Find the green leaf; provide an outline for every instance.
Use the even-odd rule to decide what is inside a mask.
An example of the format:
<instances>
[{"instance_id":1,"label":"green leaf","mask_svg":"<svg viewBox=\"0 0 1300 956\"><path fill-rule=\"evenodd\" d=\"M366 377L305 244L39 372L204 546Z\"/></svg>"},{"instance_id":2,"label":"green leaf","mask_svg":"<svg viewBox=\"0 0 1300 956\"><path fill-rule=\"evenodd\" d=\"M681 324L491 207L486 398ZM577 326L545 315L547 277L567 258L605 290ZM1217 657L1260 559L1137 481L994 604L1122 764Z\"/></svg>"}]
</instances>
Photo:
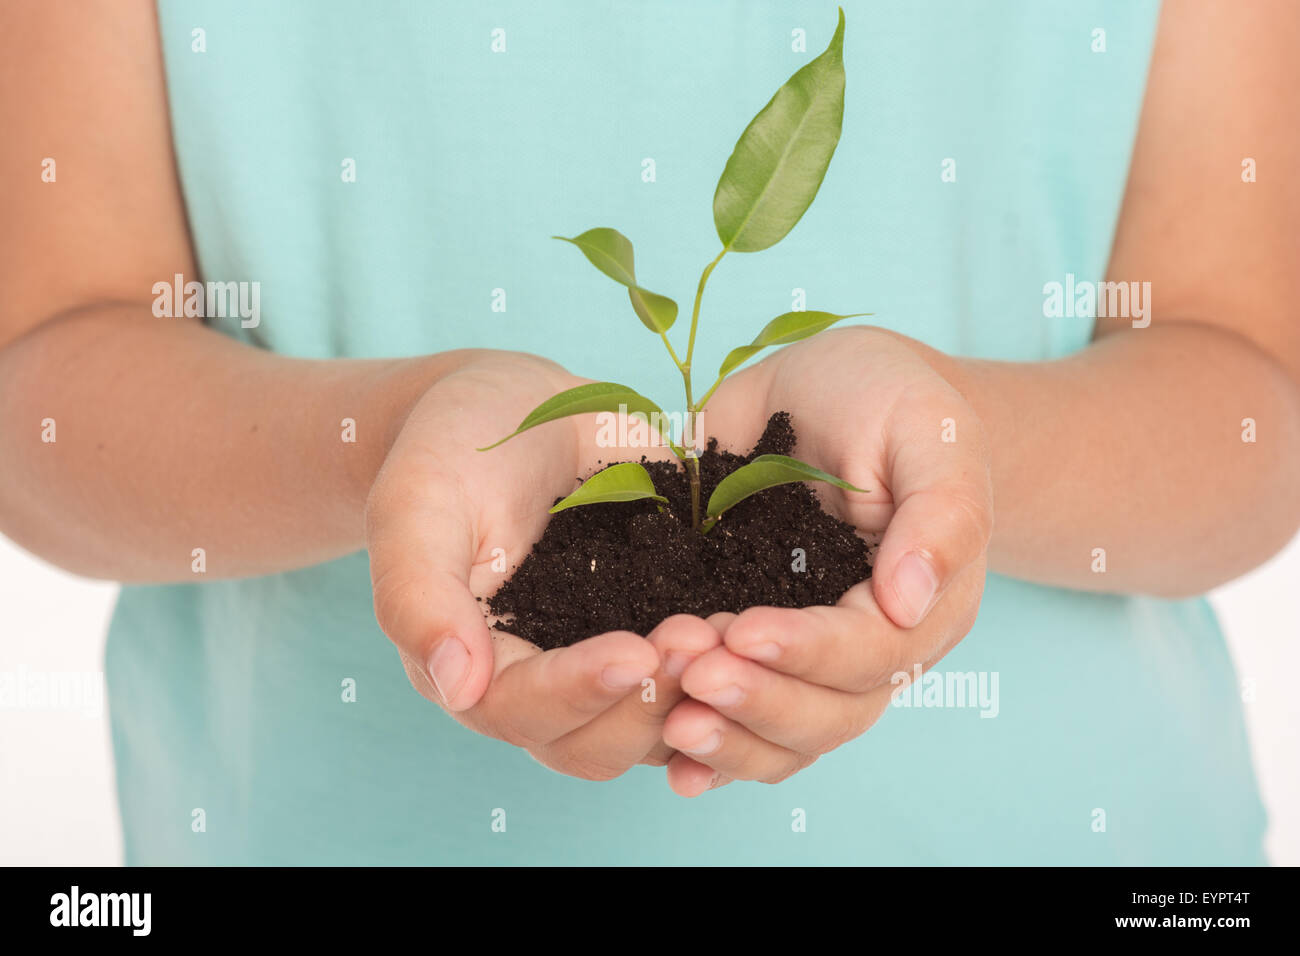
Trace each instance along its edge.
<instances>
[{"instance_id":1,"label":"green leaf","mask_svg":"<svg viewBox=\"0 0 1300 956\"><path fill-rule=\"evenodd\" d=\"M615 229L603 227L591 229L573 238L558 236L551 237L575 245L593 265L606 275L625 286L632 287L636 285L634 265L634 253L631 241Z\"/></svg>"},{"instance_id":2,"label":"green leaf","mask_svg":"<svg viewBox=\"0 0 1300 956\"><path fill-rule=\"evenodd\" d=\"M762 455L727 475L716 487L709 499L706 513L708 518L715 518L745 498L759 491L782 484L800 481L824 481L843 489L866 493L864 489L860 489L832 475L791 457L780 455Z\"/></svg>"},{"instance_id":3,"label":"green leaf","mask_svg":"<svg viewBox=\"0 0 1300 956\"><path fill-rule=\"evenodd\" d=\"M641 464L629 462L610 466L587 479L578 489L548 510L553 514L576 506L608 502L625 502L649 498L667 504L667 498L658 495L648 472Z\"/></svg>"},{"instance_id":4,"label":"green leaf","mask_svg":"<svg viewBox=\"0 0 1300 956\"><path fill-rule=\"evenodd\" d=\"M678 314L678 305L674 300L648 291L638 286L629 289L629 296L634 310L645 326L652 331L660 333L667 332L675 322Z\"/></svg>"},{"instance_id":5,"label":"green leaf","mask_svg":"<svg viewBox=\"0 0 1300 956\"><path fill-rule=\"evenodd\" d=\"M669 436L663 430L669 422L662 410L652 401L627 386L606 382L581 385L557 394L532 410L512 433L492 444L476 450L485 451L494 448L523 432L539 425L569 416L599 412L619 412L622 405L629 415L639 413L652 423L657 413L661 432L667 440ZM680 458L683 451L669 439L669 445Z\"/></svg>"},{"instance_id":6,"label":"green leaf","mask_svg":"<svg viewBox=\"0 0 1300 956\"><path fill-rule=\"evenodd\" d=\"M587 231L573 238L558 236L551 237L575 245L593 265L606 275L628 288L633 309L646 327L655 332L662 333L670 329L677 318L678 307L674 300L649 291L639 286L635 277L633 244L623 235L613 228L599 227Z\"/></svg>"},{"instance_id":7,"label":"green leaf","mask_svg":"<svg viewBox=\"0 0 1300 956\"><path fill-rule=\"evenodd\" d=\"M845 81L842 54L845 18L841 7L837 28L827 50L795 73L754 118L739 139L718 182L713 205L716 229L725 249L743 252L761 251L775 244L791 231L815 198L839 139L843 114Z\"/></svg>"},{"instance_id":8,"label":"green leaf","mask_svg":"<svg viewBox=\"0 0 1300 956\"><path fill-rule=\"evenodd\" d=\"M767 324L750 345L739 347L729 352L719 369L719 378L724 377L752 356L766 347L787 344L815 335L841 320L871 315L867 313L841 315L817 311L798 311L784 313Z\"/></svg>"}]
</instances>

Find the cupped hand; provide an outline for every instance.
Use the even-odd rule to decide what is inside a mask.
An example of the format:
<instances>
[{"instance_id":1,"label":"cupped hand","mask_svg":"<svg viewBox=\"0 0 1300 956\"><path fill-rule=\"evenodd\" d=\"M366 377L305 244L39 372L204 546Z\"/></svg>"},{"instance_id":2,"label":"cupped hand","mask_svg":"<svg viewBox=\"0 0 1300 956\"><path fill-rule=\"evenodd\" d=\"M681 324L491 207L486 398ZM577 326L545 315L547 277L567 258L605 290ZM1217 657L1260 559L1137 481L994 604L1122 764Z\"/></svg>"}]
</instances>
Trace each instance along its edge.
<instances>
[{"instance_id":1,"label":"cupped hand","mask_svg":"<svg viewBox=\"0 0 1300 956\"><path fill-rule=\"evenodd\" d=\"M754 444L770 412L789 411L797 433L796 456L870 492L863 494L816 485L828 509L864 532L883 533L870 579L849 590L835 606L792 609L757 607L715 621L723 633L723 645L698 656L681 675L681 686L689 697L673 709L664 724L664 744L676 751L668 765L668 782L680 795L693 796L734 779L779 782L864 732L882 715L892 695L950 651L972 628L982 594L993 515L988 448L981 423L966 401L935 369L924 346L884 330L856 326L827 332L785 349L724 383L710 403L702 428L738 450Z\"/></svg>"},{"instance_id":2,"label":"cupped hand","mask_svg":"<svg viewBox=\"0 0 1300 956\"><path fill-rule=\"evenodd\" d=\"M721 645L718 628L698 618L682 615L665 620L646 639L630 632L609 632L546 653L520 638L490 630L483 601L503 582L505 573L522 561L544 529L551 503L599 466L593 415L562 420L531 430L488 452L475 451L512 431L529 411L553 394L584 382L547 360L519 353L484 351L430 387L408 415L368 496L366 530L377 621L397 648L414 688L470 729L524 748L548 768L588 779L609 779L640 762L663 764L672 753L661 741L663 720L683 696L678 679L691 659Z\"/></svg>"}]
</instances>

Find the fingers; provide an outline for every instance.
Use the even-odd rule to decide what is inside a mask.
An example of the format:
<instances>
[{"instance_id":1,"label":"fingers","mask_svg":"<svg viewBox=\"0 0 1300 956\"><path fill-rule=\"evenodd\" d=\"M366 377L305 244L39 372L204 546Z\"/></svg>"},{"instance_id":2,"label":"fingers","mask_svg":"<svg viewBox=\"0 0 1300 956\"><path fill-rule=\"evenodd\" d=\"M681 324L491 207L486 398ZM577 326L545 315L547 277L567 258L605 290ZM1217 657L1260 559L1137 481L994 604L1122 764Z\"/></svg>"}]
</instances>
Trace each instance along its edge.
<instances>
[{"instance_id":1,"label":"fingers","mask_svg":"<svg viewBox=\"0 0 1300 956\"><path fill-rule=\"evenodd\" d=\"M686 630L661 631L657 629L649 637L661 654L661 668L668 683L668 692L674 703L686 696L681 692L679 679L689 664L700 655L722 644L721 635L736 614L729 612L721 612L711 615L705 622L708 629L701 629L694 623L700 619L687 615L676 616L668 620L681 619ZM662 720L671 712L671 705L662 709L656 730L660 735L640 762L654 766L664 766L675 751L661 740Z\"/></svg>"},{"instance_id":2,"label":"fingers","mask_svg":"<svg viewBox=\"0 0 1300 956\"><path fill-rule=\"evenodd\" d=\"M420 481L387 479L381 472L367 506L367 534L376 621L421 679L411 676L418 689L453 713L476 704L486 689L494 671L492 638L484 615L469 588L468 577L474 556L473 510L454 476L434 472Z\"/></svg>"},{"instance_id":3,"label":"fingers","mask_svg":"<svg viewBox=\"0 0 1300 956\"><path fill-rule=\"evenodd\" d=\"M693 760L731 778L776 783L811 764L817 758L789 750L763 739L742 726L724 717L712 708L689 698L676 706L664 723L664 741ZM676 774L670 772L669 781L672 786Z\"/></svg>"},{"instance_id":4,"label":"fingers","mask_svg":"<svg viewBox=\"0 0 1300 956\"><path fill-rule=\"evenodd\" d=\"M982 558L958 574L940 602L923 623L912 629L898 628L876 605L871 580L848 590L837 606L800 609L752 608L739 615L723 633L724 644L735 655L808 682L849 693L864 693L880 686L895 685L902 675L911 675L916 664L927 665L941 657L964 636L974 624L983 587L984 563Z\"/></svg>"},{"instance_id":5,"label":"fingers","mask_svg":"<svg viewBox=\"0 0 1300 956\"><path fill-rule=\"evenodd\" d=\"M972 627L983 586L984 562L979 560L957 575L940 604L917 629L898 629L875 605L869 581L850 590L837 607L800 609L752 608L741 613L724 629L724 645L701 656L682 675L681 688L688 696L664 721L664 742L682 752L669 761L668 780L675 793L696 796L715 783L709 769L724 778L777 782L866 731L886 711L893 693L913 679L917 664L923 668L942 658Z\"/></svg>"},{"instance_id":6,"label":"fingers","mask_svg":"<svg viewBox=\"0 0 1300 956\"><path fill-rule=\"evenodd\" d=\"M695 797L709 790L718 788L731 782L732 778L681 753L674 752L667 764L667 779L670 786L678 795L686 797Z\"/></svg>"},{"instance_id":7,"label":"fingers","mask_svg":"<svg viewBox=\"0 0 1300 956\"><path fill-rule=\"evenodd\" d=\"M777 746L802 754L823 754L862 734L879 716L888 700L888 692L872 694L846 693L780 673L739 657L723 646L701 657L683 675L682 688L691 699L707 704L723 716Z\"/></svg>"},{"instance_id":8,"label":"fingers","mask_svg":"<svg viewBox=\"0 0 1300 956\"><path fill-rule=\"evenodd\" d=\"M983 556L992 530L992 497L986 445L980 424L960 395L949 387L920 400L898 400L885 427L885 438L890 490L896 506L880 546L873 569L873 591L878 604L899 627L913 628L928 614L959 572Z\"/></svg>"},{"instance_id":9,"label":"fingers","mask_svg":"<svg viewBox=\"0 0 1300 956\"><path fill-rule=\"evenodd\" d=\"M654 673L660 663L655 649L641 637L630 632L609 632L566 647L521 657L498 672L480 701L460 716L472 728L509 743L532 750L550 744L606 711Z\"/></svg>"},{"instance_id":10,"label":"fingers","mask_svg":"<svg viewBox=\"0 0 1300 956\"><path fill-rule=\"evenodd\" d=\"M691 662L706 652L721 646L721 637L717 628L697 617L682 614L665 619L645 640L656 650L660 663L656 672L598 716L544 748L544 762L588 779L612 779L639 762L665 764L673 752L662 742L662 725L669 712L683 697L678 678Z\"/></svg>"},{"instance_id":11,"label":"fingers","mask_svg":"<svg viewBox=\"0 0 1300 956\"><path fill-rule=\"evenodd\" d=\"M923 640L898 629L882 612L874 599L870 581L852 587L836 606L795 609L756 607L742 612L724 633L724 643L736 655L812 683L854 693L864 692L888 680L893 673L911 665L906 660L912 653L924 653Z\"/></svg>"},{"instance_id":12,"label":"fingers","mask_svg":"<svg viewBox=\"0 0 1300 956\"><path fill-rule=\"evenodd\" d=\"M693 658L686 658L674 653L672 646L660 649L664 660L664 669L670 676L679 678ZM718 612L706 618L706 623L711 627L717 636L717 643L702 650L710 650L715 646L720 646L722 642L721 636L738 615L732 612ZM655 766L662 766L668 763L675 751L660 739L641 762ZM680 693L678 700L686 695Z\"/></svg>"}]
</instances>

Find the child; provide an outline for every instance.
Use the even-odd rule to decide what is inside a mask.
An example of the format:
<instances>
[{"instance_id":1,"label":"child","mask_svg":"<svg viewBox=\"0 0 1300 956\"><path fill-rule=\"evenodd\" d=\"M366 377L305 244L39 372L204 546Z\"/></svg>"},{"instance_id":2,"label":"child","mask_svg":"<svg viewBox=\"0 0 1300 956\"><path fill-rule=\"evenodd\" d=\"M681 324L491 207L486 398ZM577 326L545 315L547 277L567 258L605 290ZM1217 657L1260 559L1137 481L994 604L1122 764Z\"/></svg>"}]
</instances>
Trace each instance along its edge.
<instances>
[{"instance_id":1,"label":"child","mask_svg":"<svg viewBox=\"0 0 1300 956\"><path fill-rule=\"evenodd\" d=\"M673 395L671 371L641 358L655 344L595 285L574 285L572 254L544 237L610 223L636 238L652 288L688 287L715 250L706 213L714 182L746 118L828 39L835 9L819 3L496 4L491 15L424 4L34 3L4 11L0 252L0 531L74 572L124 581L106 662L128 863L1260 863L1263 826L1229 655L1201 592L1266 560L1300 525L1300 341L1288 287L1298 248L1300 141L1300 90L1290 80L1300 12L1286 0L1188 5L1114 2L1101 17L1035 4L918 3L848 11L846 130L817 204L777 253L727 257L711 284L697 354L718 357L797 303L877 312L877 318L781 350L720 388L703 427L729 447L748 448L771 410L791 411L803 459L881 493L845 516L884 535L873 576L835 607L668 619L648 637L612 632L551 653L488 631L479 601L502 583L495 548L515 567L544 527L546 507L601 458L590 416L549 425L477 455L552 392L594 375ZM910 691L890 707L899 677L935 667L985 688L978 706ZM237 284L224 312L162 299L176 278Z\"/></svg>"}]
</instances>

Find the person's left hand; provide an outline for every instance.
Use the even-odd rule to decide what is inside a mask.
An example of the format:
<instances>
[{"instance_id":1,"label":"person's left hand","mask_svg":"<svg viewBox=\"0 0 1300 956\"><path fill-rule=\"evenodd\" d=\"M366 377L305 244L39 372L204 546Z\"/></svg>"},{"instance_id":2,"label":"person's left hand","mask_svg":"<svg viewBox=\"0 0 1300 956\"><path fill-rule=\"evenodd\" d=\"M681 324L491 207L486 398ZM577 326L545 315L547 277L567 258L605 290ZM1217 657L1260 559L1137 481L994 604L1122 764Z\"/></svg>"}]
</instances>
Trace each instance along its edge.
<instances>
[{"instance_id":1,"label":"person's left hand","mask_svg":"<svg viewBox=\"0 0 1300 956\"><path fill-rule=\"evenodd\" d=\"M734 779L779 782L867 730L882 714L901 683L940 660L972 628L983 590L987 547L993 523L989 454L981 423L961 395L926 361L927 348L901 336L867 326L830 331L790 347L726 381L708 406L702 428L739 452L754 444L770 412L789 411L797 434L795 456L871 492L865 495L816 484L828 509L864 532L884 532L870 579L849 590L836 606L793 609L758 607L715 619L725 643L695 659L680 677L688 697L673 709L663 727L663 743L675 750L667 769L669 785L682 796L694 796Z\"/></svg>"}]
</instances>

